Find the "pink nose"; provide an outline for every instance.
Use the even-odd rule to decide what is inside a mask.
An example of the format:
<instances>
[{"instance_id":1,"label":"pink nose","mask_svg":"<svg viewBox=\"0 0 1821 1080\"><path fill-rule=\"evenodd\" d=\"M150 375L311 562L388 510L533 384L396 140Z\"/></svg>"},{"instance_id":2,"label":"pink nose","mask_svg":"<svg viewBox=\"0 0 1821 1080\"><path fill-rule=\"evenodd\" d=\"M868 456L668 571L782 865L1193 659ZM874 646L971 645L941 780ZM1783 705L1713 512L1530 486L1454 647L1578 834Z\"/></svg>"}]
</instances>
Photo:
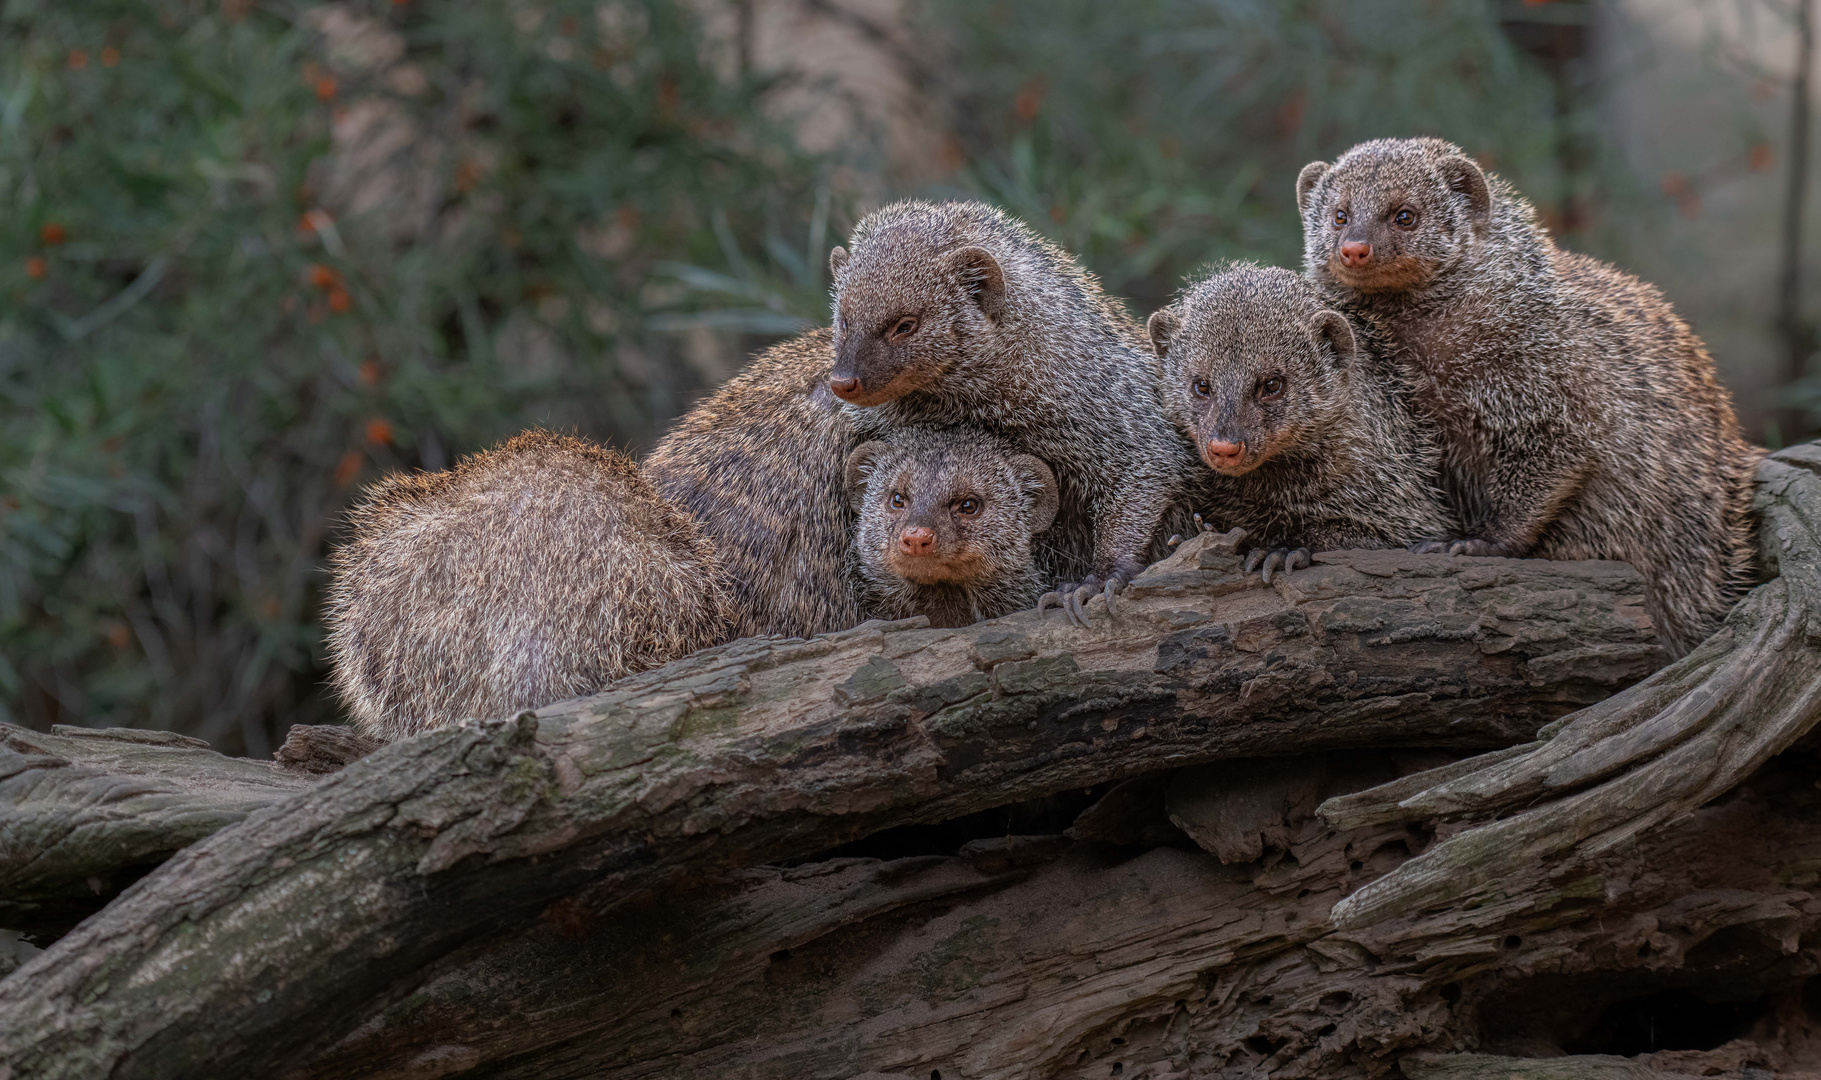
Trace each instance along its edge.
<instances>
[{"instance_id":1,"label":"pink nose","mask_svg":"<svg viewBox=\"0 0 1821 1080\"><path fill-rule=\"evenodd\" d=\"M906 555L917 557L929 556L932 552L935 542L935 534L929 527L913 526L903 530L899 539L899 549Z\"/></svg>"},{"instance_id":2,"label":"pink nose","mask_svg":"<svg viewBox=\"0 0 1821 1080\"><path fill-rule=\"evenodd\" d=\"M1339 252L1342 263L1350 267L1363 267L1370 263L1372 256L1372 247L1369 243L1357 241L1343 243L1340 247Z\"/></svg>"},{"instance_id":3,"label":"pink nose","mask_svg":"<svg viewBox=\"0 0 1821 1080\"><path fill-rule=\"evenodd\" d=\"M835 395L845 400L857 395L860 389L860 380L856 377L848 377L844 378L831 378L829 383L830 389Z\"/></svg>"},{"instance_id":4,"label":"pink nose","mask_svg":"<svg viewBox=\"0 0 1821 1080\"><path fill-rule=\"evenodd\" d=\"M1226 464L1236 461L1243 453L1245 444L1218 440L1208 440L1205 445L1205 453L1211 463L1220 464Z\"/></svg>"}]
</instances>

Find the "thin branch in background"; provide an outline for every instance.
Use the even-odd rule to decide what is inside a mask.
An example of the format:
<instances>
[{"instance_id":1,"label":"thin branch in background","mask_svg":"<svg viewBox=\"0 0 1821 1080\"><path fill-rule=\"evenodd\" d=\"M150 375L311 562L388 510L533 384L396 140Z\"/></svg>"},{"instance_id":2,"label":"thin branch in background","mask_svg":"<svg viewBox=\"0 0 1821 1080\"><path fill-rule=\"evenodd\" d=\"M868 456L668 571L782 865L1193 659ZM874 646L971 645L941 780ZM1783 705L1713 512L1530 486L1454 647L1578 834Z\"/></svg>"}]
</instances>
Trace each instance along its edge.
<instances>
[{"instance_id":1,"label":"thin branch in background","mask_svg":"<svg viewBox=\"0 0 1821 1080\"><path fill-rule=\"evenodd\" d=\"M1788 178L1784 216L1782 264L1780 280L1778 325L1786 344L1785 382L1793 384L1805 377L1814 342L1813 329L1803 317L1800 300L1802 236L1806 196L1811 116L1811 74L1814 58L1813 0L1798 0L1794 7L1797 36L1797 56L1793 81ZM1784 439L1797 439L1806 426L1801 409L1790 409Z\"/></svg>"}]
</instances>

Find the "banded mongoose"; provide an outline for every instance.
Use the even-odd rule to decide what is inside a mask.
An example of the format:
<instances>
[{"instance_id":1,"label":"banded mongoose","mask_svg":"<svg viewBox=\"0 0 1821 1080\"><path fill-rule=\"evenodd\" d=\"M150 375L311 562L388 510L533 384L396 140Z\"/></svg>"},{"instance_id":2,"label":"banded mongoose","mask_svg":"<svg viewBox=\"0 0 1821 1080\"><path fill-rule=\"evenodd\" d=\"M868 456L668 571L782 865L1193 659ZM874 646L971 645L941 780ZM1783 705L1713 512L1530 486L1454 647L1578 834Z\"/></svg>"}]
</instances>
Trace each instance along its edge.
<instances>
[{"instance_id":1,"label":"banded mongoose","mask_svg":"<svg viewBox=\"0 0 1821 1080\"><path fill-rule=\"evenodd\" d=\"M1170 306L1151 315L1147 330L1162 362L1165 405L1194 439L1203 460L1219 477L1206 487L1221 503L1216 518L1224 528L1243 527L1252 546L1245 569L1261 565L1267 583L1274 569L1308 565L1310 550L1401 547L1451 535L1456 528L1438 486L1440 458L1430 426L1412 413L1403 377L1367 320L1354 321L1325 303L1310 283L1289 270L1234 263L1187 287Z\"/></svg>"},{"instance_id":2,"label":"banded mongoose","mask_svg":"<svg viewBox=\"0 0 1821 1080\"><path fill-rule=\"evenodd\" d=\"M362 732L386 739L402 738L467 717L495 718L587 693L627 674L656 666L732 637L726 597L711 544L688 514L657 494L626 456L577 438L534 430L464 459L448 472L391 475L375 484L352 513L353 538L332 556L333 579L325 613L334 687Z\"/></svg>"},{"instance_id":3,"label":"banded mongoose","mask_svg":"<svg viewBox=\"0 0 1821 1080\"><path fill-rule=\"evenodd\" d=\"M910 425L979 427L1049 464L1059 485L1059 514L1039 563L1046 577L1072 583L1041 600L1061 599L1072 620L1086 621L1081 603L1088 590L1103 587L1109 601L1157 553L1159 526L1195 465L1191 447L1163 416L1156 383L1157 365L1141 329L1073 258L1003 212L981 203L905 201L880 209L857 224L848 249L835 247L829 260L834 277L834 362L829 387L844 400L857 437L871 440Z\"/></svg>"},{"instance_id":4,"label":"banded mongoose","mask_svg":"<svg viewBox=\"0 0 1821 1080\"><path fill-rule=\"evenodd\" d=\"M855 442L840 404L827 387L833 352L831 331L819 328L774 346L757 356L743 371L680 418L642 464L645 477L665 496L691 512L712 544L729 582L736 636L778 635L805 637L853 626L863 619L842 575L852 521L843 460Z\"/></svg>"},{"instance_id":5,"label":"banded mongoose","mask_svg":"<svg viewBox=\"0 0 1821 1080\"><path fill-rule=\"evenodd\" d=\"M1748 512L1757 453L1742 440L1731 402L1702 343L1656 289L1607 264L1556 247L1527 201L1452 145L1438 139L1388 139L1358 144L1333 164L1314 162L1302 169L1295 187L1304 225L1306 273L1325 291L1383 322L1413 376L1418 405L1436 419L1444 458L1444 485L1465 523L1465 537L1446 549L1463 554L1626 559L1647 578L1646 605L1671 650L1684 652L1713 632L1751 578L1752 550Z\"/></svg>"},{"instance_id":6,"label":"banded mongoose","mask_svg":"<svg viewBox=\"0 0 1821 1080\"><path fill-rule=\"evenodd\" d=\"M957 627L1031 608L1046 588L1033 557L1034 537L1048 529L1057 512L1057 487L1051 470L1039 458L1014 452L991 437L974 430L906 428L853 449L845 462L857 525L850 555L862 605L869 617L899 619L923 614L936 627Z\"/></svg>"}]
</instances>

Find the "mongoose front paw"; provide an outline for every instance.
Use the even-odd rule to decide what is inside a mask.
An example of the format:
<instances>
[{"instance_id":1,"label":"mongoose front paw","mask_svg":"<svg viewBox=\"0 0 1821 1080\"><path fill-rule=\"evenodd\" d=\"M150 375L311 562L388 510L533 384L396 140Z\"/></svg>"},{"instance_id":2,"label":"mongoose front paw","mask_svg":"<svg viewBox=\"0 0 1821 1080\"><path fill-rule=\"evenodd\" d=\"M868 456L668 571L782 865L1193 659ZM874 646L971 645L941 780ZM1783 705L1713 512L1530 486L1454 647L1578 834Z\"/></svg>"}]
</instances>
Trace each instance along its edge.
<instances>
[{"instance_id":1,"label":"mongoose front paw","mask_svg":"<svg viewBox=\"0 0 1821 1080\"><path fill-rule=\"evenodd\" d=\"M1280 569L1286 578L1295 568L1311 566L1311 552L1307 547L1294 549L1280 547L1275 549L1254 548L1248 555L1244 567L1244 572L1249 573L1262 566L1262 580L1268 584L1274 572Z\"/></svg>"},{"instance_id":2,"label":"mongoose front paw","mask_svg":"<svg viewBox=\"0 0 1821 1080\"><path fill-rule=\"evenodd\" d=\"M1488 557L1503 557L1509 554L1508 549L1503 544L1476 538L1468 538L1451 542L1447 547L1447 554Z\"/></svg>"},{"instance_id":3,"label":"mongoose front paw","mask_svg":"<svg viewBox=\"0 0 1821 1080\"><path fill-rule=\"evenodd\" d=\"M1459 540L1447 541L1430 540L1418 542L1410 545L1408 550L1414 553L1426 554L1439 553L1453 555L1504 557L1509 555L1509 551L1504 545L1477 538L1468 538Z\"/></svg>"},{"instance_id":4,"label":"mongoose front paw","mask_svg":"<svg viewBox=\"0 0 1821 1080\"><path fill-rule=\"evenodd\" d=\"M1128 566L1112 570L1106 578L1091 574L1078 582L1061 585L1053 592L1046 593L1039 598L1037 610L1040 618L1048 606L1053 603L1062 609L1072 624L1084 628L1089 625L1085 605L1097 590L1106 599L1109 615L1117 615L1115 597L1126 588L1136 571Z\"/></svg>"}]
</instances>

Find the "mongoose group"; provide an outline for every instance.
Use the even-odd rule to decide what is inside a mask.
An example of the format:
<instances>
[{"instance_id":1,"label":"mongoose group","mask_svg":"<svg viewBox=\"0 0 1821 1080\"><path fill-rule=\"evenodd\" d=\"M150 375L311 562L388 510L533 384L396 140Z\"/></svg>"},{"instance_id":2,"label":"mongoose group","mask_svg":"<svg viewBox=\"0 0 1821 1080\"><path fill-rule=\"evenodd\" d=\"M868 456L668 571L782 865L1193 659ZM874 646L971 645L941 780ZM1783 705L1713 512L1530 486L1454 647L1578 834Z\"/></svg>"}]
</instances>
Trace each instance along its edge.
<instances>
[{"instance_id":1,"label":"mongoose group","mask_svg":"<svg viewBox=\"0 0 1821 1080\"><path fill-rule=\"evenodd\" d=\"M1752 579L1751 482L1760 452L1746 443L1706 348L1655 289L1606 264L1558 249L1523 198L1455 146L1435 139L1374 140L1303 169L1294 186L1306 238L1304 273L1240 263L1215 268L1140 327L1077 261L1001 211L980 203L901 201L864 218L831 254L833 324L773 347L680 419L643 464L579 439L533 431L437 474L389 477L352 513L353 539L336 554L327 618L336 690L367 733L396 739L465 717L499 716L597 690L615 679L740 635L814 636L878 617L959 626L1054 602L1080 626L1096 592L1115 616L1119 591L1191 521L1247 532L1249 569L1289 574L1326 548L1401 547L1450 555L1628 560L1647 577L1647 606L1666 648L1684 653L1713 632Z\"/></svg>"}]
</instances>

